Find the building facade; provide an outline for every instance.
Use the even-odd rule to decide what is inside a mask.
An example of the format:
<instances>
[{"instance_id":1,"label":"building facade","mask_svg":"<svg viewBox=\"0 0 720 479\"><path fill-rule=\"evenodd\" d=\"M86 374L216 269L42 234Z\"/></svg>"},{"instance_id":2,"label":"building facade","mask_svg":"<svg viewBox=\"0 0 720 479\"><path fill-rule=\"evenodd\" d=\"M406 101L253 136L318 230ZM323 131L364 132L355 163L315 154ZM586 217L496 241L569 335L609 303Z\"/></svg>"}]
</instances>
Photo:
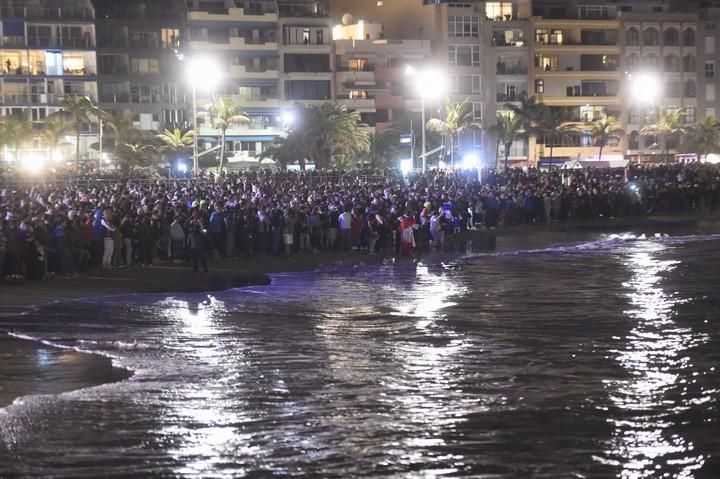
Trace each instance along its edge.
<instances>
[{"instance_id":1,"label":"building facade","mask_svg":"<svg viewBox=\"0 0 720 479\"><path fill-rule=\"evenodd\" d=\"M45 120L59 109L59 102L62 97L68 95L86 96L97 103L97 69L95 47L95 12L90 0L40 0L33 2L13 0L1 0L0 6L0 110L3 116L20 116L30 120L38 132ZM26 157L42 157L48 159L58 152L48 145L42 144L37 136L24 149L10 152L5 146L5 159L9 161L19 161ZM94 141L93 132L85 130L80 138L82 155L86 158L96 158L88 144ZM68 136L61 148L68 154L75 149L75 136Z\"/></svg>"},{"instance_id":2,"label":"building facade","mask_svg":"<svg viewBox=\"0 0 720 479\"><path fill-rule=\"evenodd\" d=\"M182 49L185 24L184 2L180 0L168 0L138 1L129 0L122 2L98 2L96 14L99 99L101 108L117 118L131 120L134 127L145 130L158 130L164 127L170 128L187 124L187 106L182 64L178 58Z\"/></svg>"}]
</instances>

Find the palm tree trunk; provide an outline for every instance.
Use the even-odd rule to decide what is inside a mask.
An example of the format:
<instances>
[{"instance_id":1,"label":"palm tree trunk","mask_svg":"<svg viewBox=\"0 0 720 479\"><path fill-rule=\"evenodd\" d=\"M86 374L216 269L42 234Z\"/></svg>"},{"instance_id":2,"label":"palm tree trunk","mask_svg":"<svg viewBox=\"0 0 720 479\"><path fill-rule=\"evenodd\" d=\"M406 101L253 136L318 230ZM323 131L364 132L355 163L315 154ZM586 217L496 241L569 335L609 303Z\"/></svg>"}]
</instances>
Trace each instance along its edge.
<instances>
[{"instance_id":1,"label":"palm tree trunk","mask_svg":"<svg viewBox=\"0 0 720 479\"><path fill-rule=\"evenodd\" d=\"M602 155L604 147L604 143L601 143L599 152L599 156L598 161L601 161L602 159Z\"/></svg>"},{"instance_id":2,"label":"palm tree trunk","mask_svg":"<svg viewBox=\"0 0 720 479\"><path fill-rule=\"evenodd\" d=\"M553 156L554 142L551 142L550 148L549 165L549 169L551 169L553 165Z\"/></svg>"},{"instance_id":3,"label":"palm tree trunk","mask_svg":"<svg viewBox=\"0 0 720 479\"><path fill-rule=\"evenodd\" d=\"M509 168L509 163L510 149L512 145L512 143L506 143L505 146L505 170L507 171Z\"/></svg>"},{"instance_id":4,"label":"palm tree trunk","mask_svg":"<svg viewBox=\"0 0 720 479\"><path fill-rule=\"evenodd\" d=\"M220 158L219 161L219 169L218 173L222 173L223 166L224 160L225 148L225 144L226 130L222 128L221 133Z\"/></svg>"}]
</instances>

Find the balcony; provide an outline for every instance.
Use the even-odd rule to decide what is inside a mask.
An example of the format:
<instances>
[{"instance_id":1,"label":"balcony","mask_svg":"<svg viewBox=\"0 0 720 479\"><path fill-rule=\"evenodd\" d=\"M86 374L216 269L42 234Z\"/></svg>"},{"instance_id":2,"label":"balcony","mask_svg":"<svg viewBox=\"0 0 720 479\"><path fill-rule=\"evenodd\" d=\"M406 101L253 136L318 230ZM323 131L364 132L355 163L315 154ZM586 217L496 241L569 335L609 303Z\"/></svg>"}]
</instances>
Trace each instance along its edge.
<instances>
[{"instance_id":1,"label":"balcony","mask_svg":"<svg viewBox=\"0 0 720 479\"><path fill-rule=\"evenodd\" d=\"M498 103L503 102L517 102L522 101L523 98L527 98L527 92L512 93L496 92L496 100Z\"/></svg>"},{"instance_id":2,"label":"balcony","mask_svg":"<svg viewBox=\"0 0 720 479\"><path fill-rule=\"evenodd\" d=\"M269 69L255 68L251 66L241 65L230 65L229 76L232 78L245 78L268 79L277 79L279 74L278 69Z\"/></svg>"},{"instance_id":3,"label":"balcony","mask_svg":"<svg viewBox=\"0 0 720 479\"><path fill-rule=\"evenodd\" d=\"M261 39L259 40L253 40L252 38L238 37L231 37L224 40L191 40L189 43L190 49L197 50L214 50L218 49L225 50L239 50L262 51L274 51L278 49L278 42Z\"/></svg>"},{"instance_id":4,"label":"balcony","mask_svg":"<svg viewBox=\"0 0 720 479\"><path fill-rule=\"evenodd\" d=\"M130 103L130 95L127 93L122 93L120 94L104 94L100 96L100 103Z\"/></svg>"},{"instance_id":5,"label":"balcony","mask_svg":"<svg viewBox=\"0 0 720 479\"><path fill-rule=\"evenodd\" d=\"M194 21L245 22L271 22L273 23L278 21L278 14L261 8L230 8L224 11L209 12L207 11L192 11L188 12L188 21L192 22Z\"/></svg>"},{"instance_id":6,"label":"balcony","mask_svg":"<svg viewBox=\"0 0 720 479\"><path fill-rule=\"evenodd\" d=\"M528 72L528 68L523 65L514 65L502 64L498 63L496 70L496 74L501 75L526 75Z\"/></svg>"},{"instance_id":7,"label":"balcony","mask_svg":"<svg viewBox=\"0 0 720 479\"><path fill-rule=\"evenodd\" d=\"M0 18L7 19L22 19L33 20L37 19L44 20L58 20L62 19L77 20L85 20L91 23L94 19L94 14L92 9L80 8L47 8L25 7L0 7Z\"/></svg>"}]
</instances>

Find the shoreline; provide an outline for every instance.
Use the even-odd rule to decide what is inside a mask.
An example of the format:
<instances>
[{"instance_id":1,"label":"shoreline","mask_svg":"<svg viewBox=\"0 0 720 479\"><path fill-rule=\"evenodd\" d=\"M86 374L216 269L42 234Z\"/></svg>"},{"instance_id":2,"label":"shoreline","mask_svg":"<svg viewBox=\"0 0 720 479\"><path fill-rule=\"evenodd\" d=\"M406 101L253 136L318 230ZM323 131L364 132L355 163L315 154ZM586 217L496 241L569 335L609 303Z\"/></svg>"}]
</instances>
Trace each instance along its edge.
<instances>
[{"instance_id":1,"label":"shoreline","mask_svg":"<svg viewBox=\"0 0 720 479\"><path fill-rule=\"evenodd\" d=\"M109 271L91 270L76 278L55 278L34 283L0 284L0 358L4 359L0 368L0 411L22 397L39 394L55 394L125 380L132 376L132 371L114 365L111 358L97 354L52 347L37 341L13 337L3 325L3 318L18 318L35 309L46 308L61 302L109 296L140 294L176 294L221 291L241 287L271 284L270 274L313 271L326 266L351 266L359 264L379 264L393 256L371 255L361 252L325 251L318 253L302 253L289 258L264 255L209 261L209 274L195 274L188 264L166 264L143 268L136 267ZM511 226L490 231L486 230L465 232L463 239L482 244L477 252L501 252L530 248L541 248L594 234L627 232L652 234L692 229L694 233L720 232L720 215L704 215L695 217L658 217L585 222ZM33 372L33 363L43 362L47 371ZM69 372L62 362L71 362L75 369ZM73 361L55 360L62 355L72 357ZM446 252L441 255L451 257L459 252ZM71 375L73 371L83 376L83 380ZM62 366L62 371L53 369L56 364ZM442 256L432 252L430 258ZM37 358L50 358L40 362Z\"/></svg>"}]
</instances>

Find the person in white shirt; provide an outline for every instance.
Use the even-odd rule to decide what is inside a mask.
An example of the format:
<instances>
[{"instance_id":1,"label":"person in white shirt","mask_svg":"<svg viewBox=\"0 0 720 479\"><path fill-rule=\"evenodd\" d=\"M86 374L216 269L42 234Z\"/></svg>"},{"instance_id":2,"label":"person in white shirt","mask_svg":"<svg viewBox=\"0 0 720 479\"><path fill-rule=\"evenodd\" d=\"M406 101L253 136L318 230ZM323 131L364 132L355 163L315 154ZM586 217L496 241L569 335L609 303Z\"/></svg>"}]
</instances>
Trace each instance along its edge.
<instances>
[{"instance_id":1,"label":"person in white shirt","mask_svg":"<svg viewBox=\"0 0 720 479\"><path fill-rule=\"evenodd\" d=\"M343 244L343 249L347 251L351 249L352 243L352 216L349 211L345 211L339 215L339 227Z\"/></svg>"}]
</instances>

